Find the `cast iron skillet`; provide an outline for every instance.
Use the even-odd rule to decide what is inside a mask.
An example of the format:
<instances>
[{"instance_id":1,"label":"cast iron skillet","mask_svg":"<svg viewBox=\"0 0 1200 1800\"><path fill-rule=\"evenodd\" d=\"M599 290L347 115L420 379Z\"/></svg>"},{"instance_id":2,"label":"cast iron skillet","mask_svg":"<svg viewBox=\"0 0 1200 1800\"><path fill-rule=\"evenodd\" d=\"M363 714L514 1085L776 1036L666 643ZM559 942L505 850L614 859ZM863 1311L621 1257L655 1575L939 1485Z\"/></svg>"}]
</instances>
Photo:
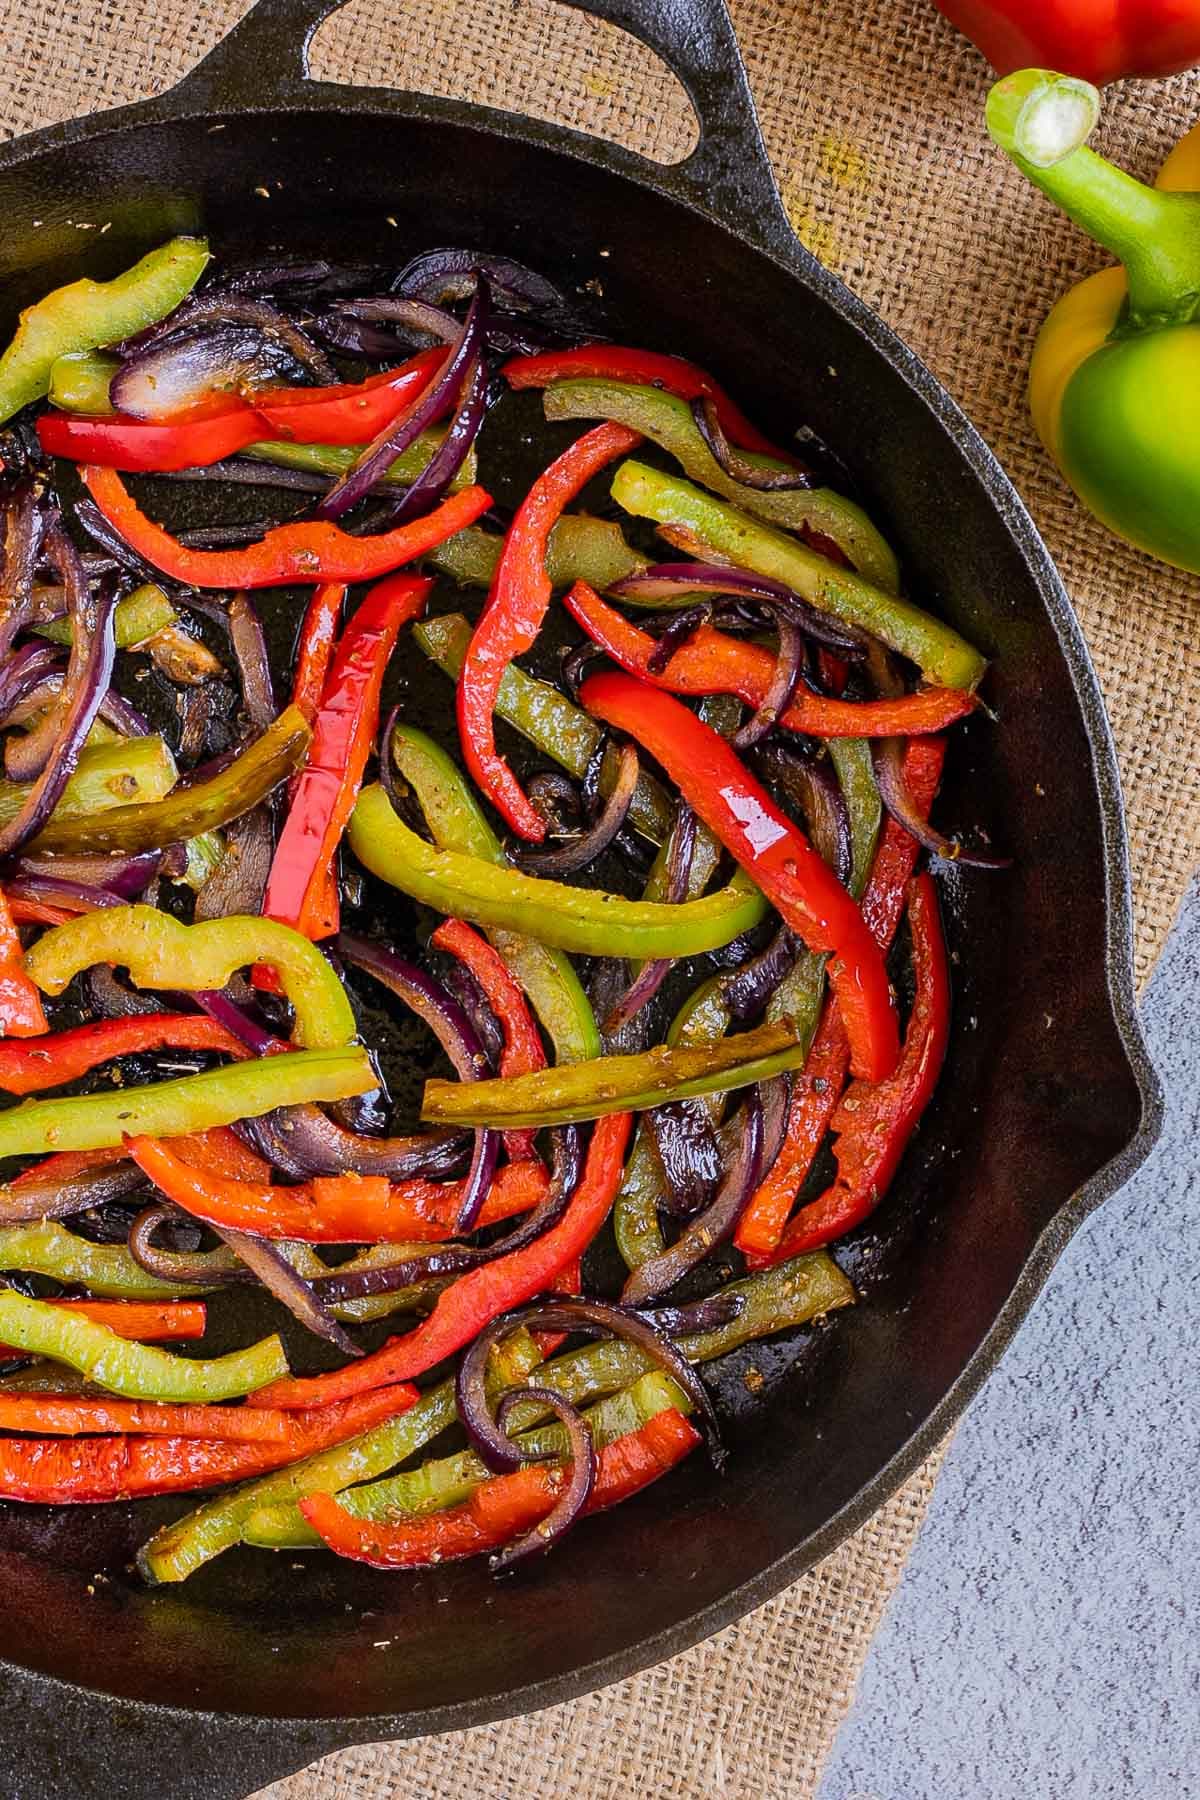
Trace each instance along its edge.
<instances>
[{"instance_id":1,"label":"cast iron skillet","mask_svg":"<svg viewBox=\"0 0 1200 1800\"><path fill-rule=\"evenodd\" d=\"M263 0L179 88L152 102L40 132L0 153L0 329L18 306L83 268L108 275L172 231L203 227L225 253L264 241L341 258L391 260L438 241L507 250L568 284L600 278L613 336L684 352L714 370L770 429L808 420L849 461L870 508L900 548L912 584L996 660L989 691L1000 725L972 730L951 761L946 817L985 820L1016 861L1007 877L944 876L940 884L958 964L954 1042L937 1102L888 1205L847 1256L869 1287L868 1301L824 1335L819 1370L807 1343L758 1352L771 1403L758 1429L753 1415L723 1482L696 1462L641 1501L580 1530L535 1576L497 1586L471 1565L418 1578L381 1577L329 1559L229 1555L186 1587L150 1592L121 1577L121 1557L145 1532L144 1513L0 1510L1 1792L10 1800L121 1792L125 1800L232 1800L340 1745L466 1726L563 1700L671 1655L743 1614L799 1575L869 1515L943 1435L996 1360L1076 1225L1144 1158L1158 1128L1160 1099L1132 1011L1126 853L1114 756L1098 689L1065 594L1021 503L980 439L914 356L797 245L781 211L723 0L589 0L589 9L645 39L678 73L698 110L701 142L685 163L666 169L567 129L441 99L323 85L305 79L305 43L336 0Z\"/></svg>"}]
</instances>

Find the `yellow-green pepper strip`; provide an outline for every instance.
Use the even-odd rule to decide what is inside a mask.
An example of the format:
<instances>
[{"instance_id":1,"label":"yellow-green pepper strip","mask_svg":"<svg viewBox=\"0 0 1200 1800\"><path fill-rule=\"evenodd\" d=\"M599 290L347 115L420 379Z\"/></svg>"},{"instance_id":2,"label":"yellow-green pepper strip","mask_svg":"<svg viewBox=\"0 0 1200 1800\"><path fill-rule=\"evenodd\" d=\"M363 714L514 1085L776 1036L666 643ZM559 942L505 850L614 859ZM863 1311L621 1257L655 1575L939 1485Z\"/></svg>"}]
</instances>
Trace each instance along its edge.
<instances>
[{"instance_id":1,"label":"yellow-green pepper strip","mask_svg":"<svg viewBox=\"0 0 1200 1800\"><path fill-rule=\"evenodd\" d=\"M47 391L52 367L59 356L121 341L166 317L187 297L210 259L205 240L178 236L142 258L137 264L106 283L85 278L55 290L22 311L15 336L0 358L0 424Z\"/></svg>"},{"instance_id":2,"label":"yellow-green pepper strip","mask_svg":"<svg viewBox=\"0 0 1200 1800\"><path fill-rule=\"evenodd\" d=\"M294 1012L294 1043L306 1049L337 1049L349 1043L357 1031L353 1012L339 978L318 947L296 930L275 920L239 914L188 925L148 905L129 905L82 914L46 932L26 956L27 972L43 991L57 996L79 972L100 963L126 968L136 987L205 991L223 988L237 970L258 964L272 967Z\"/></svg>"},{"instance_id":3,"label":"yellow-green pepper strip","mask_svg":"<svg viewBox=\"0 0 1200 1800\"><path fill-rule=\"evenodd\" d=\"M51 1220L0 1228L0 1270L41 1275L71 1286L83 1286L94 1297L143 1300L198 1296L210 1290L204 1285L171 1283L150 1275L137 1264L123 1244L97 1244L74 1234ZM226 1260L231 1253L216 1250L212 1255Z\"/></svg>"},{"instance_id":4,"label":"yellow-green pepper strip","mask_svg":"<svg viewBox=\"0 0 1200 1800\"><path fill-rule=\"evenodd\" d=\"M114 617L115 644L118 649L132 649L164 630L179 623L179 616L161 588L146 582L117 604ZM63 645L71 644L71 626L64 617L33 625L32 629L37 635Z\"/></svg>"},{"instance_id":5,"label":"yellow-green pepper strip","mask_svg":"<svg viewBox=\"0 0 1200 1800\"><path fill-rule=\"evenodd\" d=\"M575 776L582 778L603 732L594 720L553 686L527 674L516 665L510 663L501 681L496 713L540 750ZM471 626L460 613L418 622L412 632L419 646L443 672L457 681L471 636ZM629 822L652 842L660 845L670 833L674 807L660 783L642 771L629 807ZM607 795L617 780L619 753L610 746L605 754L600 777L601 792Z\"/></svg>"},{"instance_id":6,"label":"yellow-green pepper strip","mask_svg":"<svg viewBox=\"0 0 1200 1800\"><path fill-rule=\"evenodd\" d=\"M648 562L630 547L617 524L584 514L564 514L553 527L547 545L546 570L554 587L566 587L581 579L601 592L619 581L646 568ZM478 525L465 528L428 553L426 560L464 586L490 588L504 537Z\"/></svg>"},{"instance_id":7,"label":"yellow-green pepper strip","mask_svg":"<svg viewBox=\"0 0 1200 1800\"><path fill-rule=\"evenodd\" d=\"M30 846L31 853L96 851L132 853L190 839L221 827L251 808L302 765L312 733L298 709L291 705L232 764L206 779L145 805L113 805L111 810L96 818L64 814L61 801L49 823ZM122 748L126 758L132 757L138 744L152 740L135 740Z\"/></svg>"},{"instance_id":8,"label":"yellow-green pepper strip","mask_svg":"<svg viewBox=\"0 0 1200 1800\"><path fill-rule=\"evenodd\" d=\"M882 820L883 807L874 775L870 746L866 741L845 738L828 740L827 747L841 786L849 817L852 857L852 872L848 888L857 900L861 898L872 866Z\"/></svg>"},{"instance_id":9,"label":"yellow-green pepper strip","mask_svg":"<svg viewBox=\"0 0 1200 1800\"><path fill-rule=\"evenodd\" d=\"M117 1147L129 1136L181 1136L259 1116L279 1106L340 1099L367 1092L379 1084L364 1050L354 1048L302 1050L259 1061L243 1062L159 1083L63 1098L23 1102L0 1113L0 1157Z\"/></svg>"},{"instance_id":10,"label":"yellow-green pepper strip","mask_svg":"<svg viewBox=\"0 0 1200 1800\"><path fill-rule=\"evenodd\" d=\"M137 810L144 806L162 804L177 780L176 764L162 737L155 735L84 748L47 827L47 832L87 829L98 815ZM0 780L0 824L16 816L29 792L27 785ZM40 848L46 833L37 840Z\"/></svg>"},{"instance_id":11,"label":"yellow-green pepper strip","mask_svg":"<svg viewBox=\"0 0 1200 1800\"><path fill-rule=\"evenodd\" d=\"M985 659L951 627L907 601L872 585L850 570L838 568L795 539L716 498L691 483L630 458L619 467L610 487L614 499L627 511L665 525L682 526L717 552L740 566L784 583L810 602L846 622L860 626L917 665L929 682L959 689L974 689L985 671Z\"/></svg>"},{"instance_id":12,"label":"yellow-green pepper strip","mask_svg":"<svg viewBox=\"0 0 1200 1800\"><path fill-rule=\"evenodd\" d=\"M219 1496L154 1535L139 1553L138 1564L145 1579L153 1584L182 1581L215 1556L239 1543L246 1520L260 1508L290 1503L313 1493L334 1492L385 1474L444 1431L456 1418L454 1383L447 1380L423 1395L408 1411L330 1449Z\"/></svg>"},{"instance_id":13,"label":"yellow-green pepper strip","mask_svg":"<svg viewBox=\"0 0 1200 1800\"><path fill-rule=\"evenodd\" d=\"M431 1080L426 1083L421 1118L439 1123L503 1128L536 1127L591 1120L616 1111L641 1110L684 1098L728 1092L803 1065L807 1052L790 1020L783 1020L712 1044L673 1048L663 1044L641 1053L607 1057L566 1069L550 1068L530 1074L471 1083Z\"/></svg>"},{"instance_id":14,"label":"yellow-green pepper strip","mask_svg":"<svg viewBox=\"0 0 1200 1800\"><path fill-rule=\"evenodd\" d=\"M899 569L895 554L861 507L828 488L763 491L746 486L726 474L710 451L685 400L657 388L594 378L579 378L554 383L545 390L544 405L547 420L603 419L623 423L666 450L695 482L772 524L794 532L817 531L834 540L863 578L890 594L899 591ZM744 460L767 472L783 472L787 466L769 457L742 450Z\"/></svg>"},{"instance_id":15,"label":"yellow-green pepper strip","mask_svg":"<svg viewBox=\"0 0 1200 1800\"><path fill-rule=\"evenodd\" d=\"M109 393L111 381L121 367L120 360L92 351L77 351L58 356L50 369L48 381L48 398L51 404L61 410L89 416L102 416L113 411Z\"/></svg>"},{"instance_id":16,"label":"yellow-green pepper strip","mask_svg":"<svg viewBox=\"0 0 1200 1800\"><path fill-rule=\"evenodd\" d=\"M246 1349L213 1359L187 1358L121 1337L109 1328L81 1315L11 1291L0 1292L0 1341L33 1355L47 1356L74 1369L104 1390L129 1398L163 1402L212 1403L242 1397L290 1373L280 1337L273 1335Z\"/></svg>"},{"instance_id":17,"label":"yellow-green pepper strip","mask_svg":"<svg viewBox=\"0 0 1200 1800\"><path fill-rule=\"evenodd\" d=\"M682 906L650 903L525 875L463 854L439 850L412 832L397 816L378 783L363 790L350 823L349 840L354 853L370 872L447 916L518 930L547 944L580 954L638 958L691 955L721 947L762 920L767 903L740 870L722 890Z\"/></svg>"},{"instance_id":18,"label":"yellow-green pepper strip","mask_svg":"<svg viewBox=\"0 0 1200 1800\"><path fill-rule=\"evenodd\" d=\"M393 732L392 751L395 764L416 795L436 846L502 867L507 866L504 852L460 768L427 734L401 722ZM488 937L527 996L551 1040L557 1063L580 1062L599 1055L601 1044L592 1007L567 956L532 937L494 925L486 930Z\"/></svg>"}]
</instances>

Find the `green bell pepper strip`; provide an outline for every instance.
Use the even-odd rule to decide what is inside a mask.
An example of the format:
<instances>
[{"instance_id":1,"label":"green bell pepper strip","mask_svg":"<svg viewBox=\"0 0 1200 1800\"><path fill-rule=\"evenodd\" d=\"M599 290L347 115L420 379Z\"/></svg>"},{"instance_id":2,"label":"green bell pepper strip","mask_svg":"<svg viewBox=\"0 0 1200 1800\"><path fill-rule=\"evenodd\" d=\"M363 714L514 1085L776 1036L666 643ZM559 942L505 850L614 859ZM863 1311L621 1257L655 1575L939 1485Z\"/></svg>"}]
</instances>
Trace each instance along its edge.
<instances>
[{"instance_id":1,"label":"green bell pepper strip","mask_svg":"<svg viewBox=\"0 0 1200 1800\"><path fill-rule=\"evenodd\" d=\"M117 604L114 617L114 631L116 647L123 650L135 648L160 632L179 624L179 615L161 588L154 584L146 583L136 589ZM71 626L64 617L32 625L32 629L37 635L63 645L71 644Z\"/></svg>"},{"instance_id":2,"label":"green bell pepper strip","mask_svg":"<svg viewBox=\"0 0 1200 1800\"><path fill-rule=\"evenodd\" d=\"M59 995L75 975L99 962L127 969L135 986L204 991L223 988L238 970L258 964L272 967L294 1012L294 1043L306 1049L337 1049L351 1042L356 1030L353 1012L339 978L319 949L300 933L274 920L238 914L187 925L148 905L130 905L85 913L45 933L27 955L26 966L31 978L47 993Z\"/></svg>"},{"instance_id":3,"label":"green bell pepper strip","mask_svg":"<svg viewBox=\"0 0 1200 1800\"><path fill-rule=\"evenodd\" d=\"M250 1348L212 1359L190 1359L125 1338L82 1315L10 1291L0 1292L0 1340L17 1349L66 1364L106 1391L133 1399L209 1403L243 1397L288 1373L288 1365L279 1336L268 1337Z\"/></svg>"},{"instance_id":4,"label":"green bell pepper strip","mask_svg":"<svg viewBox=\"0 0 1200 1800\"><path fill-rule=\"evenodd\" d=\"M810 602L846 622L860 626L915 663L929 682L952 688L973 689L986 671L985 659L952 628L911 603L870 584L849 570L837 568L795 539L716 498L691 483L629 458L618 468L611 484L612 497L627 511L665 525L682 526L717 552L740 566L784 583Z\"/></svg>"},{"instance_id":5,"label":"green bell pepper strip","mask_svg":"<svg viewBox=\"0 0 1200 1800\"><path fill-rule=\"evenodd\" d=\"M865 580L892 595L899 590L899 569L895 555L862 508L828 488L760 491L734 480L723 471L705 441L686 401L661 389L592 378L582 378L552 383L543 394L547 420L605 419L626 425L669 452L693 481L776 526L795 532L818 532L833 540ZM766 456L743 450L744 460L766 471L786 471L786 465Z\"/></svg>"},{"instance_id":6,"label":"green bell pepper strip","mask_svg":"<svg viewBox=\"0 0 1200 1800\"><path fill-rule=\"evenodd\" d=\"M683 1098L727 1092L803 1065L807 1052L789 1019L711 1044L673 1048L662 1044L642 1053L607 1057L566 1069L548 1068L525 1075L466 1083L432 1080L426 1082L421 1118L436 1123L504 1128L535 1127L591 1120L619 1111L642 1110Z\"/></svg>"},{"instance_id":7,"label":"green bell pepper strip","mask_svg":"<svg viewBox=\"0 0 1200 1800\"><path fill-rule=\"evenodd\" d=\"M122 365L118 359L91 350L71 352L57 357L50 369L48 381L48 399L52 405L64 411L92 416L102 416L113 411L109 391L111 381Z\"/></svg>"},{"instance_id":8,"label":"green bell pepper strip","mask_svg":"<svg viewBox=\"0 0 1200 1800\"><path fill-rule=\"evenodd\" d=\"M177 768L164 739L155 735L84 748L44 833L36 841L40 847L50 831L60 835L76 830L89 830L98 816L162 805L177 781ZM0 825L19 813L29 790L25 784L0 781Z\"/></svg>"},{"instance_id":9,"label":"green bell pepper strip","mask_svg":"<svg viewBox=\"0 0 1200 1800\"><path fill-rule=\"evenodd\" d=\"M150 1275L137 1264L123 1244L97 1244L74 1234L51 1220L0 1227L0 1270L41 1275L71 1286L82 1286L97 1298L148 1300L198 1296L210 1290L204 1285L171 1283ZM228 1258L229 1252L213 1252L214 1257Z\"/></svg>"},{"instance_id":10,"label":"green bell pepper strip","mask_svg":"<svg viewBox=\"0 0 1200 1800\"><path fill-rule=\"evenodd\" d=\"M590 716L552 686L510 664L502 677L496 710L498 715L553 760L581 780L603 732ZM412 632L419 646L443 672L457 681L471 636L471 626L460 613L418 622ZM653 843L661 844L669 834L674 808L664 789L653 777L642 771L629 808L629 822ZM608 796L617 778L619 755L610 745L604 757L600 779L601 792Z\"/></svg>"},{"instance_id":11,"label":"green bell pepper strip","mask_svg":"<svg viewBox=\"0 0 1200 1800\"><path fill-rule=\"evenodd\" d=\"M239 1543L246 1521L261 1508L287 1504L314 1493L335 1492L385 1474L448 1428L456 1418L454 1383L447 1380L423 1395L408 1411L330 1449L219 1496L156 1533L139 1553L138 1562L143 1577L152 1584L182 1581L215 1556Z\"/></svg>"},{"instance_id":12,"label":"green bell pepper strip","mask_svg":"<svg viewBox=\"0 0 1200 1800\"><path fill-rule=\"evenodd\" d=\"M849 814L852 857L852 872L848 887L856 899L860 899L871 871L883 815L882 803L874 774L870 745L863 739L827 739L827 748L837 774Z\"/></svg>"},{"instance_id":13,"label":"green bell pepper strip","mask_svg":"<svg viewBox=\"0 0 1200 1800\"><path fill-rule=\"evenodd\" d=\"M290 705L232 764L206 779L155 800L153 804L121 805L108 802L110 809L97 817L65 812L61 800L47 826L30 845L30 853L97 851L132 853L190 839L225 825L255 805L302 765L311 736L311 729L298 709ZM115 749L129 762L149 739L136 739ZM113 750L94 753L114 756Z\"/></svg>"},{"instance_id":14,"label":"green bell pepper strip","mask_svg":"<svg viewBox=\"0 0 1200 1800\"><path fill-rule=\"evenodd\" d=\"M62 355L118 342L139 332L170 314L190 292L210 259L207 244L200 238L176 237L143 257L137 264L106 283L85 278L52 291L21 313L14 338L0 358L0 424L47 392L53 364Z\"/></svg>"},{"instance_id":15,"label":"green bell pepper strip","mask_svg":"<svg viewBox=\"0 0 1200 1800\"><path fill-rule=\"evenodd\" d=\"M349 844L369 872L445 915L522 931L542 942L580 954L636 958L691 955L721 947L762 920L767 903L740 871L718 892L681 906L647 903L596 890L574 887L495 866L475 857L439 850L416 835L397 817L383 789L376 784L362 791L349 827Z\"/></svg>"},{"instance_id":16,"label":"green bell pepper strip","mask_svg":"<svg viewBox=\"0 0 1200 1800\"><path fill-rule=\"evenodd\" d=\"M196 1132L258 1116L279 1106L341 1099L369 1091L378 1084L365 1051L354 1046L346 1049L313 1049L281 1054L263 1062L249 1061L159 1083L65 1098L25 1102L0 1113L0 1157L116 1147L128 1136L170 1137Z\"/></svg>"},{"instance_id":17,"label":"green bell pepper strip","mask_svg":"<svg viewBox=\"0 0 1200 1800\"><path fill-rule=\"evenodd\" d=\"M617 524L584 514L564 514L552 528L547 547L546 568L554 587L571 585L581 579L600 592L648 566L646 560L629 546ZM465 528L430 552L426 560L464 586L490 588L504 537L478 525Z\"/></svg>"},{"instance_id":18,"label":"green bell pepper strip","mask_svg":"<svg viewBox=\"0 0 1200 1800\"><path fill-rule=\"evenodd\" d=\"M335 477L344 473L360 458L363 447L299 443L282 440L264 440L247 446L238 454L265 464ZM381 482L409 486L429 463L445 436L444 431L428 431L420 434L406 450L391 463L380 478ZM472 448L448 485L447 491L455 492L476 482L477 456Z\"/></svg>"},{"instance_id":19,"label":"green bell pepper strip","mask_svg":"<svg viewBox=\"0 0 1200 1800\"><path fill-rule=\"evenodd\" d=\"M392 751L397 768L416 795L435 842L440 849L460 853L500 867L507 866L503 850L459 766L422 731L400 723L393 732ZM567 956L529 936L493 925L486 933L525 993L552 1042L557 1063L581 1062L600 1054L600 1039L592 1007Z\"/></svg>"}]
</instances>

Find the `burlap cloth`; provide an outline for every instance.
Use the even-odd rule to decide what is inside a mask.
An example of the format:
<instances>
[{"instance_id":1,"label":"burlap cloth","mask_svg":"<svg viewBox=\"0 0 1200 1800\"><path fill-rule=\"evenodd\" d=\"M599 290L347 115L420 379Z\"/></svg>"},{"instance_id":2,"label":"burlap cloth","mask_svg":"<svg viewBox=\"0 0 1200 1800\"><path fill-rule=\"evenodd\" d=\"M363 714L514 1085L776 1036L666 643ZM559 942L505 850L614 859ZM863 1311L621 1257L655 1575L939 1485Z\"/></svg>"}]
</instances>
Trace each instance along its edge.
<instances>
[{"instance_id":1,"label":"burlap cloth","mask_svg":"<svg viewBox=\"0 0 1200 1800\"><path fill-rule=\"evenodd\" d=\"M1194 643L1200 585L1124 549L1080 512L1039 451L1023 402L1024 370L1035 326L1064 287L1102 260L991 149L981 129L984 65L923 0L740 0L732 7L767 139L793 223L809 247L887 319L933 368L995 447L1031 508L1073 595L1104 687L1121 760L1133 855L1138 981L1145 981L1193 869L1200 840L1200 655ZM522 1719L439 1739L351 1750L265 1792L264 1800L384 1800L403 1793L417 1800L620 1800L635 1794L655 1800L801 1800L812 1793L886 1602L896 1586L934 1485L936 1456L858 1534L790 1590L703 1646L602 1693ZM687 153L696 130L686 98L654 57L626 37L541 0L422 0L418 6L357 0L321 29L313 71L327 78L401 84L569 120L670 162ZM245 9L244 0L2 0L6 57L0 63L0 123L12 132L147 95L178 79ZM1189 77L1112 92L1100 145L1145 176L1200 113L1200 80Z\"/></svg>"}]
</instances>

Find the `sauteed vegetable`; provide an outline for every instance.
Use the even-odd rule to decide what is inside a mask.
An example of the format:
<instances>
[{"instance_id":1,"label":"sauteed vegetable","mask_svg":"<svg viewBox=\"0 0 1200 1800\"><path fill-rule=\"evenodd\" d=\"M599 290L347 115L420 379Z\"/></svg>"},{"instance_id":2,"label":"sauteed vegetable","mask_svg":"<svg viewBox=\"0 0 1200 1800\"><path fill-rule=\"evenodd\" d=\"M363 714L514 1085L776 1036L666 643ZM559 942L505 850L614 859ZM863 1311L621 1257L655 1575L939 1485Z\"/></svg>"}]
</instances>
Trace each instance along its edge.
<instances>
[{"instance_id":1,"label":"sauteed vegetable","mask_svg":"<svg viewBox=\"0 0 1200 1800\"><path fill-rule=\"evenodd\" d=\"M218 1490L144 1544L145 1580L179 1581L228 1547L318 1548L397 1570L487 1553L497 1574L546 1552L582 1516L631 1498L703 1443L717 1469L727 1457L707 1368L759 1338L806 1333L857 1298L837 1244L880 1205L934 1092L950 1036L948 960L929 857L1000 871L980 826L970 847L932 823L949 733L976 716L984 657L905 591L893 551L811 435L801 455L763 435L714 377L674 354L604 342L572 298L510 258L432 250L395 272L290 262L225 268L198 239L176 239L113 281L73 283L29 308L0 364L0 718L6 775L0 793L0 1305L0 1501L68 1504ZM236 1334L239 1288L271 1295L281 1331ZM453 715L456 755L422 729Z\"/></svg>"}]
</instances>

